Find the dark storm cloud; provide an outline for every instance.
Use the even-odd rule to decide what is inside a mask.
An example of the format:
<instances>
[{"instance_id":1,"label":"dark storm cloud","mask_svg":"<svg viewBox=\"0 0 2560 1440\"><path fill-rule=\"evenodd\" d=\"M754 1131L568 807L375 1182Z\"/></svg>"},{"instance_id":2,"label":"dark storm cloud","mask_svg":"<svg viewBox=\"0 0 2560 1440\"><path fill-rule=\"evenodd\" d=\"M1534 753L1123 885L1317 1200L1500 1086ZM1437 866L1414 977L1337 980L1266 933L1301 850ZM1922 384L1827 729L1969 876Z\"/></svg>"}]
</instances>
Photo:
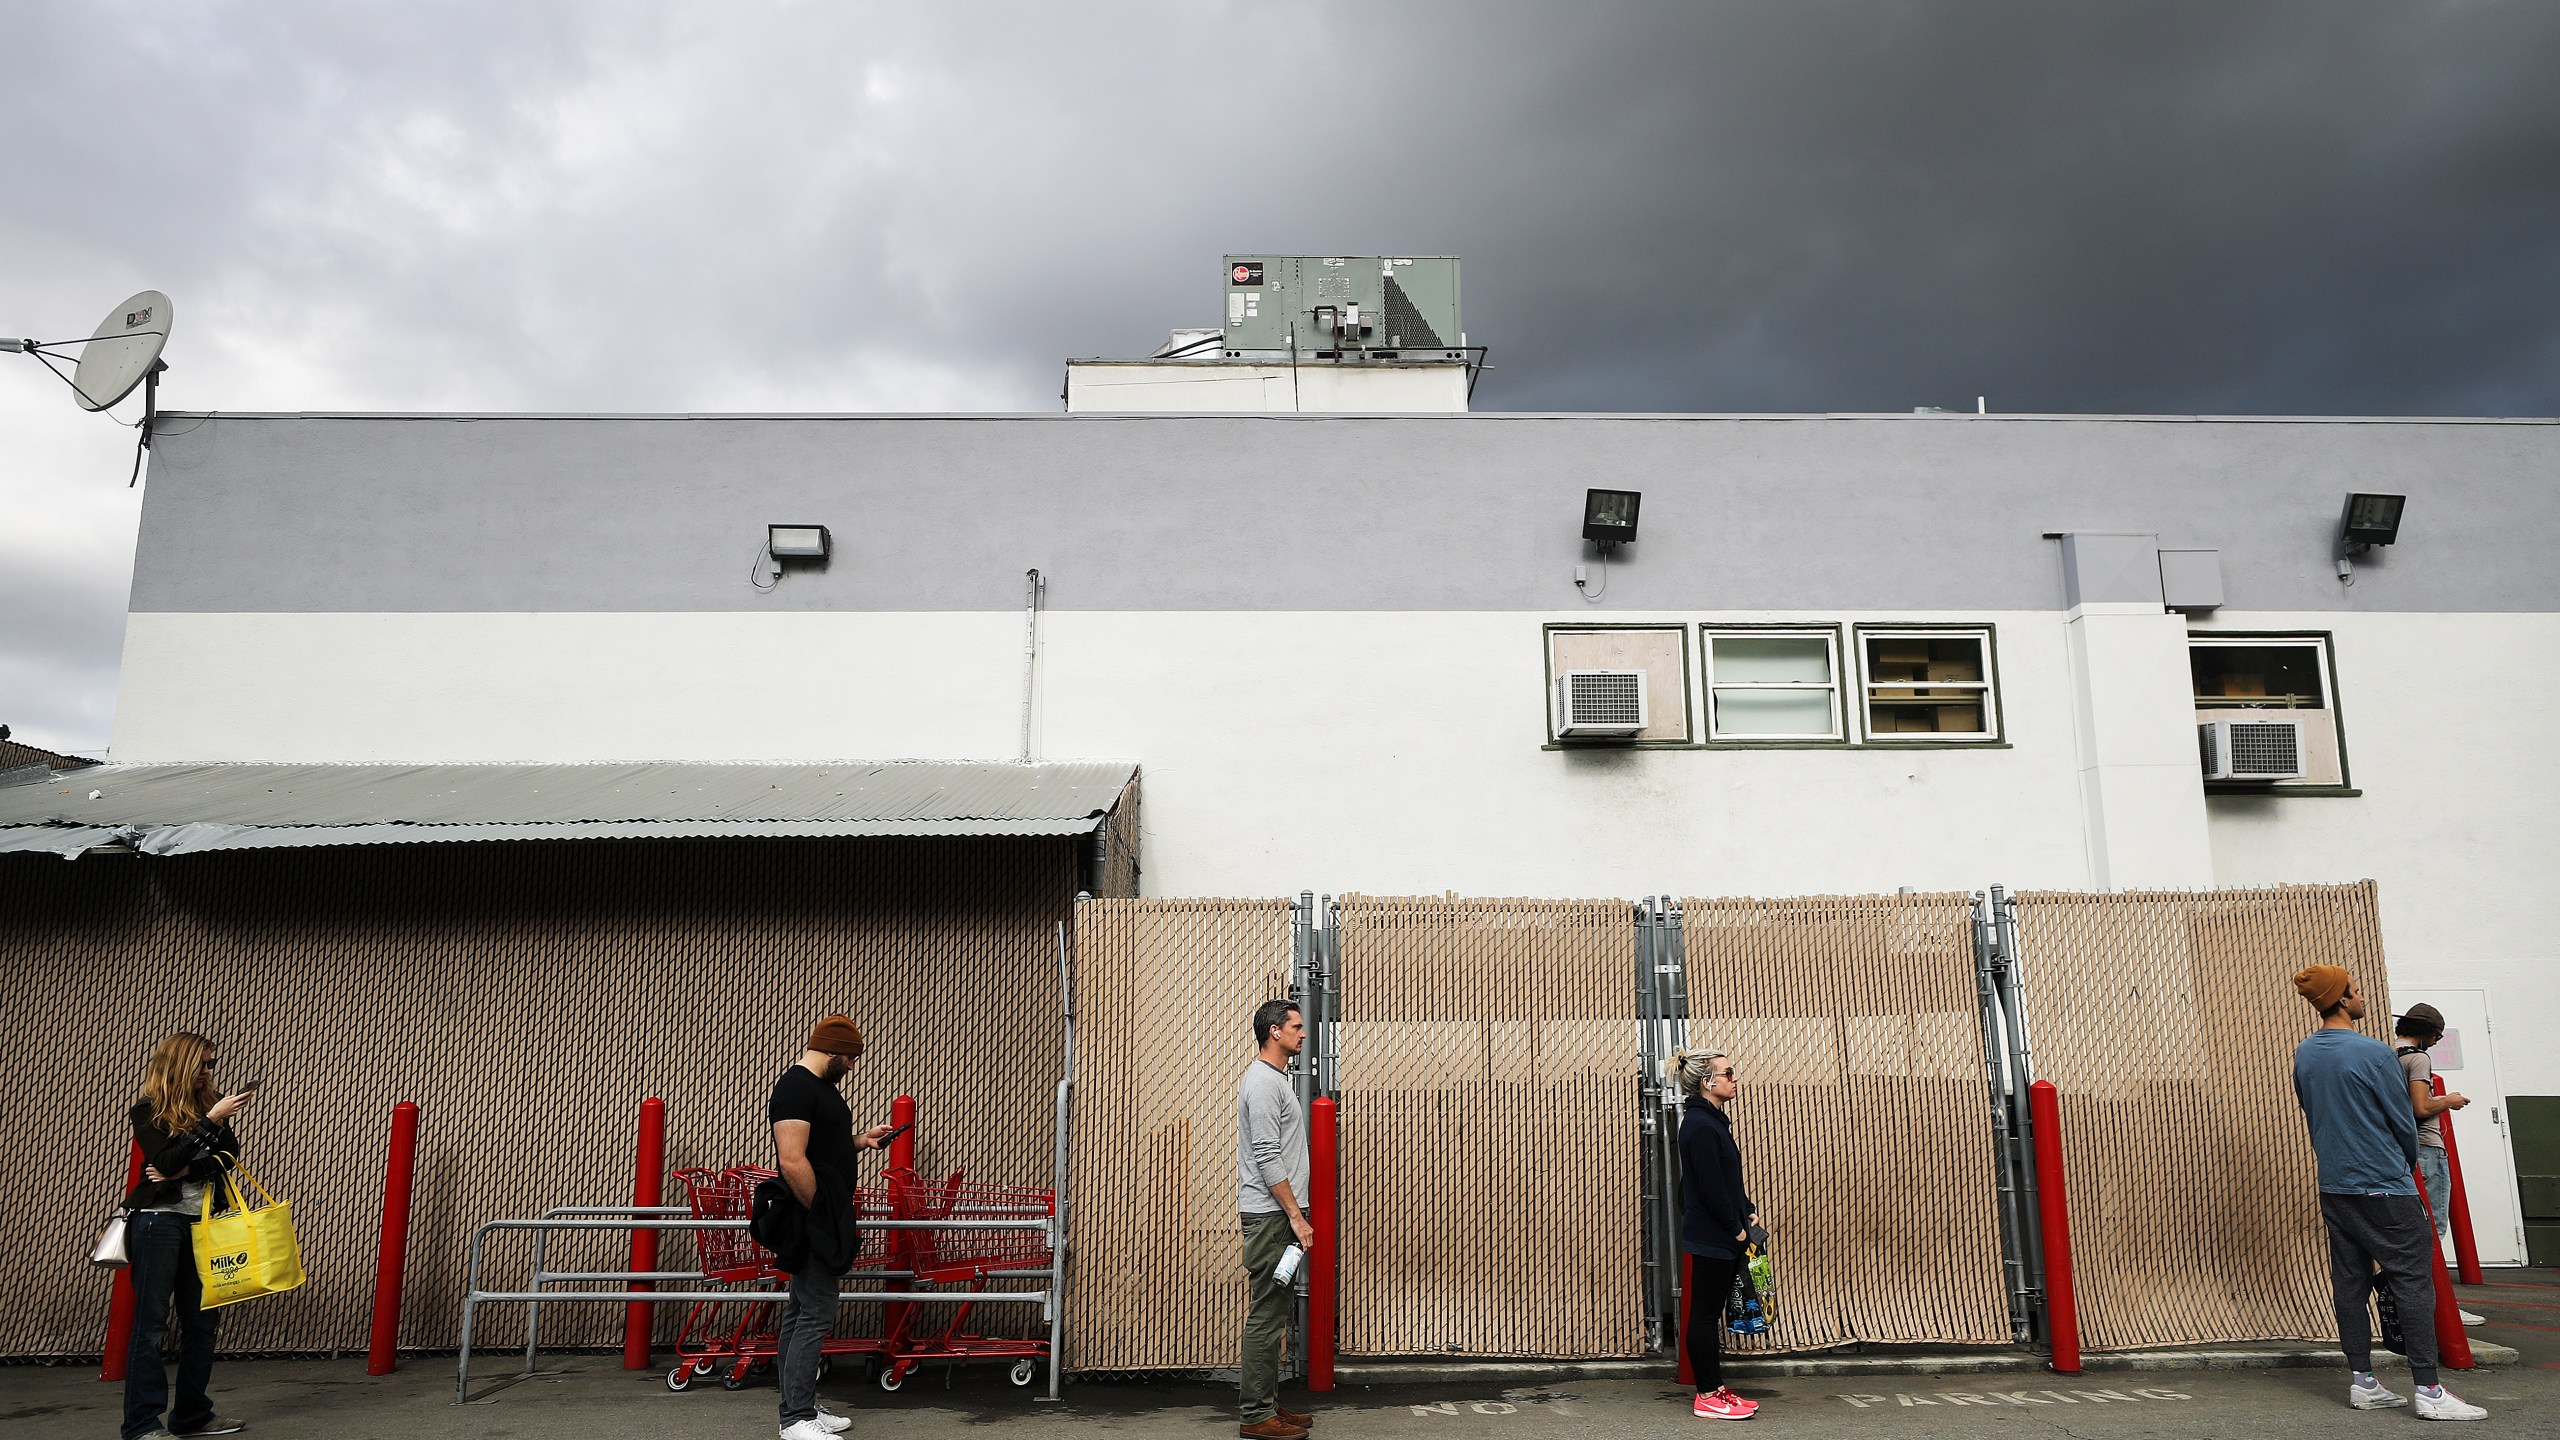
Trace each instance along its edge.
<instances>
[{"instance_id":1,"label":"dark storm cloud","mask_svg":"<svg viewBox=\"0 0 2560 1440\"><path fill-rule=\"evenodd\" d=\"M1938 3L932 5L23 4L0 9L0 331L69 334L144 284L179 298L170 403L189 408L1054 409L1064 356L1145 354L1174 326L1218 322L1217 257L1232 250L1463 255L1470 338L1496 347L1482 409L1878 410L1990 401L1997 410L2551 414L2560 362L2560 6L2486 3ZM0 533L0 570L77 608L120 586L131 530L88 424L14 365L0 372L0 508L37 520ZM44 635L109 633L8 613L0 649L26 675ZM47 706L103 715L96 644Z\"/></svg>"}]
</instances>

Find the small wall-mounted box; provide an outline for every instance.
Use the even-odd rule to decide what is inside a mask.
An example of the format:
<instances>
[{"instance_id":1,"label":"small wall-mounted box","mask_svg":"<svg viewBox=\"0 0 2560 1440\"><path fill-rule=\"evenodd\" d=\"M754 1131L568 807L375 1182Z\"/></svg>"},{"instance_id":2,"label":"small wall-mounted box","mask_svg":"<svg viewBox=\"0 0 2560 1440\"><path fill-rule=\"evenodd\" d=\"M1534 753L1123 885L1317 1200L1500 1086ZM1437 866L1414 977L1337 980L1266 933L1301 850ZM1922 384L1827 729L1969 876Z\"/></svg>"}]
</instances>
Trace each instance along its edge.
<instances>
[{"instance_id":1,"label":"small wall-mounted box","mask_svg":"<svg viewBox=\"0 0 2560 1440\"><path fill-rule=\"evenodd\" d=\"M1567 670L1556 678L1554 702L1555 734L1561 739L1634 738L1647 727L1647 673L1638 669Z\"/></svg>"},{"instance_id":2,"label":"small wall-mounted box","mask_svg":"<svg viewBox=\"0 0 2560 1440\"><path fill-rule=\"evenodd\" d=\"M2168 609L2187 612L2206 611L2220 607L2224 602L2223 582L2218 549L2163 549L2157 551L2164 606Z\"/></svg>"}]
</instances>

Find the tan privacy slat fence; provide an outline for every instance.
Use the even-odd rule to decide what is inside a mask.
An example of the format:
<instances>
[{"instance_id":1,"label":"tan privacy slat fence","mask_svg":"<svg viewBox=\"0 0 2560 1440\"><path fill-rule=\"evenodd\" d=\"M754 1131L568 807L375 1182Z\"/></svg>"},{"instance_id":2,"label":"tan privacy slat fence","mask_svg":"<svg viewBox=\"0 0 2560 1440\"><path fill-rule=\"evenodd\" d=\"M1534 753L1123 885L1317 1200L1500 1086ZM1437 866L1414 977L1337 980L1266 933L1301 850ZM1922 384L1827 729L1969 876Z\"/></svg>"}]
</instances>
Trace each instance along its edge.
<instances>
[{"instance_id":1,"label":"tan privacy slat fence","mask_svg":"<svg viewBox=\"0 0 2560 1440\"><path fill-rule=\"evenodd\" d=\"M1235 1104L1237 1079L1253 1057L1249 1019L1258 1003L1287 993L1291 953L1290 906L1282 900L1093 900L1076 907L1078 1046L1070 1200L1073 1240L1065 1324L1066 1363L1079 1370L1192 1369L1235 1365L1245 1298L1237 1198Z\"/></svg>"},{"instance_id":2,"label":"tan privacy slat fence","mask_svg":"<svg viewBox=\"0 0 2560 1440\"><path fill-rule=\"evenodd\" d=\"M1684 900L1682 930L1688 970L1691 1046L1727 1050L1743 1078L1731 1115L1749 1189L1769 1228L1778 1283L1773 1330L1757 1340L1732 1337L1737 1349L1796 1350L1860 1341L2005 1343L2011 1340L1998 1227L1991 1124L1967 896L1943 894L1841 898Z\"/></svg>"},{"instance_id":3,"label":"tan privacy slat fence","mask_svg":"<svg viewBox=\"0 0 2560 1440\"><path fill-rule=\"evenodd\" d=\"M423 1105L401 1339L412 1347L454 1344L468 1234L480 1219L630 1199L635 1111L645 1095L666 1098L671 1166L769 1158L765 1097L816 1015L839 1009L857 1016L871 1043L845 1090L857 1117L880 1119L901 1089L920 1097L920 1165L999 1182L1048 1185L1061 1039L1054 932L1076 884L1071 842L1044 840L715 841L409 845L151 859L0 857L0 1012L9 1015L16 1091L0 1114L0 1152L12 1156L11 1204L0 1208L0 1354L95 1354L104 1330L107 1284L82 1253L122 1183L128 1140L125 1118L151 1044L170 1029L198 1029L219 1041L226 1077L267 1081L241 1125L250 1166L294 1211L311 1280L303 1289L225 1312L225 1351L360 1349L366 1344L389 1113L399 1099ZM620 1336L618 1308L550 1306L542 1322L546 1344L608 1344ZM554 1240L554 1268L622 1269L625 1237ZM521 1306L480 1313L482 1343L521 1343ZM692 1263L689 1239L661 1251L667 1269ZM660 1306L661 1336L672 1336L677 1306Z\"/></svg>"},{"instance_id":4,"label":"tan privacy slat fence","mask_svg":"<svg viewBox=\"0 0 2560 1440\"><path fill-rule=\"evenodd\" d=\"M1615 901L1346 898L1340 914L1342 1224L1340 1350L1355 1355L1442 1353L1570 1357L1637 1355L1644 1345L1639 1266L1640 1195L1633 1083L1636 1043L1631 906Z\"/></svg>"},{"instance_id":5,"label":"tan privacy slat fence","mask_svg":"<svg viewBox=\"0 0 2560 1440\"><path fill-rule=\"evenodd\" d=\"M2081 1337L2090 1350L2243 1339L2334 1338L2315 1165L2291 1081L2290 1052L2317 1022L2290 982L2304 964L2345 964L2371 1000L2366 1032L2387 1040L2389 1011L2374 885L2367 883L2199 893L2027 893L2017 897L2036 1075L2058 1087Z\"/></svg>"}]
</instances>

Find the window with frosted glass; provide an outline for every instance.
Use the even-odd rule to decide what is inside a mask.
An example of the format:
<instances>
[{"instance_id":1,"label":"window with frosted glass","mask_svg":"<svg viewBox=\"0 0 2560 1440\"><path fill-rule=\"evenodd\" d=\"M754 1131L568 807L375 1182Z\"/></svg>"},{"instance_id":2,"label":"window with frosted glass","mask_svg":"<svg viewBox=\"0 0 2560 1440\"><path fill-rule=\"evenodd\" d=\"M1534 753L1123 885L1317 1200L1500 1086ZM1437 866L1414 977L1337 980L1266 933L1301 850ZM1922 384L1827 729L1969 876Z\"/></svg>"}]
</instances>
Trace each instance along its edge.
<instances>
[{"instance_id":1,"label":"window with frosted glass","mask_svg":"<svg viewBox=\"0 0 2560 1440\"><path fill-rule=\"evenodd\" d=\"M1708 632L1709 734L1710 740L1842 740L1836 633L1828 631L1758 632Z\"/></svg>"},{"instance_id":2,"label":"window with frosted glass","mask_svg":"<svg viewBox=\"0 0 2560 1440\"><path fill-rule=\"evenodd\" d=\"M1997 718L1988 632L1861 632L1860 636L1867 740L1874 742L1929 739L1996 740Z\"/></svg>"}]
</instances>

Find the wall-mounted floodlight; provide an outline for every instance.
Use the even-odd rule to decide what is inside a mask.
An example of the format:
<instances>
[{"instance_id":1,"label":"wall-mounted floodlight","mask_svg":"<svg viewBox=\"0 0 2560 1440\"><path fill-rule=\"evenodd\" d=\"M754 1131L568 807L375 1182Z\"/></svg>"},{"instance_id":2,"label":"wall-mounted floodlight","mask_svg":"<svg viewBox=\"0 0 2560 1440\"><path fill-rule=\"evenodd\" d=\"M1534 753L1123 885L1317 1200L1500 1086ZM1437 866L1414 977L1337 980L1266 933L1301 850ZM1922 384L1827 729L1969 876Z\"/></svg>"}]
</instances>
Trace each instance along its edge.
<instances>
[{"instance_id":1,"label":"wall-mounted floodlight","mask_svg":"<svg viewBox=\"0 0 2560 1440\"><path fill-rule=\"evenodd\" d=\"M823 566L831 554L831 537L827 526L804 524L773 524L768 526L767 539L757 553L750 575L750 585L760 592L770 591L778 585L787 567L793 564Z\"/></svg>"},{"instance_id":2,"label":"wall-mounted floodlight","mask_svg":"<svg viewBox=\"0 0 2560 1440\"><path fill-rule=\"evenodd\" d=\"M777 562L800 561L822 562L828 559L831 548L831 537L826 525L769 525L768 530L768 553Z\"/></svg>"},{"instance_id":3,"label":"wall-mounted floodlight","mask_svg":"<svg viewBox=\"0 0 2560 1440\"><path fill-rule=\"evenodd\" d=\"M2364 553L2377 545L2390 545L2396 541L2406 500L2404 495L2359 492L2347 495L2341 524L2339 550L2334 566L2341 584L2352 586L2355 582L2353 557Z\"/></svg>"},{"instance_id":4,"label":"wall-mounted floodlight","mask_svg":"<svg viewBox=\"0 0 2560 1440\"><path fill-rule=\"evenodd\" d=\"M2354 547L2394 544L2399 530L2406 499L2405 495L2370 493L2351 493L2346 500L2342 523L2341 542Z\"/></svg>"},{"instance_id":5,"label":"wall-mounted floodlight","mask_svg":"<svg viewBox=\"0 0 2560 1440\"><path fill-rule=\"evenodd\" d=\"M1605 550L1621 544L1630 543L1636 538L1641 498L1640 492L1592 488L1587 491L1582 533L1584 539L1595 542Z\"/></svg>"}]
</instances>

